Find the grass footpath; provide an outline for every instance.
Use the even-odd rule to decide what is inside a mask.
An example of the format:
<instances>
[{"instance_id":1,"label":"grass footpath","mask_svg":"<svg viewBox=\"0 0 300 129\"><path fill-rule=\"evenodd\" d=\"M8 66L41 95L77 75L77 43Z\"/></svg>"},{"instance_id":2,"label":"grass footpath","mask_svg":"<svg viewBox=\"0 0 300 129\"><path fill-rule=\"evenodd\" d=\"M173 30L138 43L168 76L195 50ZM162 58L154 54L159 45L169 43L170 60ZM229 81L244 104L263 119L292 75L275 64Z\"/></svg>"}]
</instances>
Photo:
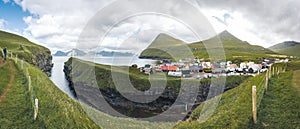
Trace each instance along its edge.
<instances>
[{"instance_id":1,"label":"grass footpath","mask_svg":"<svg viewBox=\"0 0 300 129\"><path fill-rule=\"evenodd\" d=\"M288 71L290 72L283 73L279 75L279 78L272 78L270 81L270 87L263 99L261 107L258 110L258 124L254 125L255 124L250 124L249 128L266 128L275 129L279 128L294 129L300 129L300 103L299 84L300 71L294 71L296 72ZM294 83L292 82L298 82L298 83Z\"/></svg>"},{"instance_id":2,"label":"grass footpath","mask_svg":"<svg viewBox=\"0 0 300 129\"><path fill-rule=\"evenodd\" d=\"M294 71L293 76L293 80L292 85L298 92L298 96L300 96L300 70L296 70L298 71Z\"/></svg>"},{"instance_id":3,"label":"grass footpath","mask_svg":"<svg viewBox=\"0 0 300 129\"><path fill-rule=\"evenodd\" d=\"M49 128L101 128L95 124L85 112L80 104L76 101L70 98L56 87L46 75L40 70L38 68L28 64L29 63L24 63L28 69L30 75L32 80L32 89L34 90L33 95L30 95L28 91L28 81L25 76L25 70L21 70L19 66L20 62L18 65L13 62L11 64L7 63L3 65L0 69L2 73L8 73L0 76L14 74L15 76L13 84L7 94L0 107L0 128L29 128L27 129ZM37 120L34 120L33 115L32 96L33 96L39 99L39 111L38 115ZM0 78L0 82L7 85L9 79L4 78ZM2 90L4 86L0 86Z\"/></svg>"}]
</instances>

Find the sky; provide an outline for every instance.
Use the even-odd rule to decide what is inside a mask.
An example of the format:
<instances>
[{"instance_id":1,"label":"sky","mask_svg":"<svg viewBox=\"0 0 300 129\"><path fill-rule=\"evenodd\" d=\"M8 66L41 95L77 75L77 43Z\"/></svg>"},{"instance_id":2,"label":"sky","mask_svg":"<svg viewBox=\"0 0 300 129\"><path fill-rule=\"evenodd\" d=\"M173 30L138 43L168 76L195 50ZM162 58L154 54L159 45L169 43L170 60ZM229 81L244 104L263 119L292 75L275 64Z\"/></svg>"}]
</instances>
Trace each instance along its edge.
<instances>
[{"instance_id":1,"label":"sky","mask_svg":"<svg viewBox=\"0 0 300 129\"><path fill-rule=\"evenodd\" d=\"M59 50L66 51L75 48L80 48L86 50L106 50L131 51L138 52L147 47L156 36L161 33L165 33L189 43L201 40L208 38L214 34L226 30L240 39L248 42L252 44L267 47L286 41L300 41L300 14L298 10L300 9L300 1L296 0L254 0L250 1L232 0L188 0L183 2L182 0L165 0L163 1L155 0L150 1L144 0L65 0L2 0L0 3L0 29L21 35L34 42L50 48L52 52Z\"/></svg>"}]
</instances>

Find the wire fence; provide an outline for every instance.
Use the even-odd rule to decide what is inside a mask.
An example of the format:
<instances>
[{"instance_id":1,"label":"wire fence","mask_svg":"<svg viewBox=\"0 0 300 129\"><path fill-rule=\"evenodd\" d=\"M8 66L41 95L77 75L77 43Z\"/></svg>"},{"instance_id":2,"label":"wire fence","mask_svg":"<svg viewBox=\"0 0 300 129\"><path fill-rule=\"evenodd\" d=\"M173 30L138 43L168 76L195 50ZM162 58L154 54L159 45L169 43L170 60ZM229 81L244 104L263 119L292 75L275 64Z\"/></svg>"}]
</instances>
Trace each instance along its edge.
<instances>
[{"instance_id":1,"label":"wire fence","mask_svg":"<svg viewBox=\"0 0 300 129\"><path fill-rule=\"evenodd\" d=\"M267 71L265 75L263 75L261 81L258 82L260 83L256 83L257 85L252 87L252 103L253 108L252 108L254 124L255 123L257 122L257 111L259 108L261 104L261 102L264 96L268 89L269 85L269 79L276 77L276 76L279 77L280 73L285 72L287 68L287 64L285 63L280 63L276 64L273 64Z\"/></svg>"},{"instance_id":2,"label":"wire fence","mask_svg":"<svg viewBox=\"0 0 300 129\"><path fill-rule=\"evenodd\" d=\"M25 91L28 93L30 104L31 102L31 107L34 111L34 120L36 120L38 112L38 101L34 87L32 81L33 80L30 72L28 68L30 68L30 64L26 62L22 59L19 59L17 53L14 57L13 53L9 53L11 54L10 57L12 61L14 61L18 69L19 69L26 75L24 75L25 77L23 78L25 83L25 88L29 90Z\"/></svg>"}]
</instances>

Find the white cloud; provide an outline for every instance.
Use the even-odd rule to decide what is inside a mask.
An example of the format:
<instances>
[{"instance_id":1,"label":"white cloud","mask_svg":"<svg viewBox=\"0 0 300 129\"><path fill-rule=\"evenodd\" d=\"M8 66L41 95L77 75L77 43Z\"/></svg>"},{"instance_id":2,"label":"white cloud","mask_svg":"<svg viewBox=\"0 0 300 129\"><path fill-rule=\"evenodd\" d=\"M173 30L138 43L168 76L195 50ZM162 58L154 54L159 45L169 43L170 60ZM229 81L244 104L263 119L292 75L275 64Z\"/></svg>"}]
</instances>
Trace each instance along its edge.
<instances>
[{"instance_id":1,"label":"white cloud","mask_svg":"<svg viewBox=\"0 0 300 129\"><path fill-rule=\"evenodd\" d=\"M47 1L25 0L15 0L16 3L22 7L24 11L26 10L35 15L23 18L24 22L28 25L24 32L27 36L32 37L43 43L52 50L62 49L67 50L72 49L69 47L75 47L79 36L90 18L94 16L97 12L111 1L91 1L87 2L82 0L73 0L61 1L57 0ZM138 41L144 43L145 41L149 43L155 36L162 32L168 32L179 38L189 42L200 40L194 38L192 33L184 26L181 23L177 23L171 19L161 17L153 15L152 16L136 17L129 19L114 27L113 34L107 37L103 45L107 47L114 47L119 46L118 42L127 40L126 39L131 35L140 29L139 31L145 31L154 30L156 34L140 35ZM99 21L101 27L109 27L114 19L114 10L118 10L118 8L113 8L112 12L103 15L107 15L106 19L102 21ZM99 42L84 44L90 48L95 48ZM129 7L125 3L124 7L140 10L140 7L135 5L129 5L133 7ZM173 6L169 11L176 10L180 6ZM137 49L136 46L131 44L130 46L134 49ZM175 15L183 15L182 11L181 13ZM140 48L146 46L140 46ZM100 26L95 26L96 28Z\"/></svg>"},{"instance_id":2,"label":"white cloud","mask_svg":"<svg viewBox=\"0 0 300 129\"><path fill-rule=\"evenodd\" d=\"M241 2L237 0L226 1L220 0L213 0L209 1L203 0L189 0L193 5L198 7L207 18L217 32L220 32L226 29L239 38L254 44L267 46L287 40L300 40L300 36L296 33L300 30L300 25L299 21L300 15L297 10L299 3L295 0L289 0L285 2L276 1L268 2L259 1L248 3ZM68 50L76 46L77 41L82 31L90 19L101 9L113 1L107 0L91 0L87 1L83 0L53 0L49 1L33 0L13 0L25 10L29 11L33 16L24 17L24 22L28 25L23 34L42 43L53 50ZM135 49L144 47L144 45L136 45L138 43L145 44L150 41L159 33L163 32L168 33L187 42L192 42L197 40L185 26L171 19L165 17L153 16L145 16L141 17L133 17L126 20L114 27L111 34L107 36L102 45L108 48L122 46L122 49L129 48ZM125 7L134 10L141 10L139 5L125 4L120 7L115 7L110 13L104 14L106 19L98 22L103 25L94 26L95 30L97 27L106 28L113 24L115 16L115 12L119 9ZM182 16L189 13L189 8L178 12L179 5L172 3L168 3L175 5L167 10L177 16ZM226 13L230 14L232 18L227 19L228 27L220 23L212 16L222 17ZM87 49L95 48L100 41L85 44ZM195 18L185 19L194 22L202 22ZM140 30L140 34L133 34ZM203 40L208 37L202 37ZM156 9L164 11L164 9ZM123 41L128 42L122 44ZM137 43L135 44L128 41ZM152 4L148 2L147 4Z\"/></svg>"},{"instance_id":3,"label":"white cloud","mask_svg":"<svg viewBox=\"0 0 300 129\"><path fill-rule=\"evenodd\" d=\"M23 8L23 11L28 11L34 15L28 16L23 18L24 22L29 26L24 30L24 34L28 37L32 38L44 43L42 44L54 51L59 49L64 50L68 50L74 48L76 44L79 35L80 35L81 31L89 19L100 9L106 5L107 1L103 0L97 0L88 2L83 0L68 0L64 1L56 0L47 1L25 0L15 0L15 2Z\"/></svg>"},{"instance_id":4,"label":"white cloud","mask_svg":"<svg viewBox=\"0 0 300 129\"><path fill-rule=\"evenodd\" d=\"M3 29L5 25L6 23L7 25L7 21L3 20L5 19L0 19L0 29Z\"/></svg>"}]
</instances>

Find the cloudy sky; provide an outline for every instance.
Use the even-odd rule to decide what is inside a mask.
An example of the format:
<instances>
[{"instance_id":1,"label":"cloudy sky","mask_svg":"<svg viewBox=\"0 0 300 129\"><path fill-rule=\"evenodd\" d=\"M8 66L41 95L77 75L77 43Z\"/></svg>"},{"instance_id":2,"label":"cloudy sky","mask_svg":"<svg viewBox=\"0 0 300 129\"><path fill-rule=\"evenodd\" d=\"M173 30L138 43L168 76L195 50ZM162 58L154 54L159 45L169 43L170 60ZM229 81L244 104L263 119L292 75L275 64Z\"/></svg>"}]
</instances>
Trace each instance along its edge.
<instances>
[{"instance_id":1,"label":"cloudy sky","mask_svg":"<svg viewBox=\"0 0 300 129\"><path fill-rule=\"evenodd\" d=\"M285 41L290 40L300 41L300 14L298 10L300 9L300 0L254 0L250 1L230 0L187 0L191 7L177 1L171 2L167 0L159 3L167 8L163 9L157 3L144 0L126 0L119 0L123 2L108 0L8 0L2 0L0 3L0 29L22 35L32 41L50 48L52 52L59 50L65 51L78 47L88 50L98 49L113 50L136 51L144 48L160 33L167 33L186 42L192 42L208 38L212 34L203 35L196 37L192 27L197 22L208 21L217 34L225 29L242 40L248 41L249 43L266 47ZM153 12L149 13L140 13L147 9L147 5L152 8L154 7ZM199 18L194 9L202 13L205 17ZM87 37L86 34L98 36L99 37ZM173 16L169 16L164 12L167 12ZM202 23L205 27L206 22ZM140 12L135 14L131 12ZM129 15L122 17L120 15ZM185 18L183 21L179 18ZM87 41L86 39L94 39ZM85 39L81 38L85 36Z\"/></svg>"}]
</instances>

